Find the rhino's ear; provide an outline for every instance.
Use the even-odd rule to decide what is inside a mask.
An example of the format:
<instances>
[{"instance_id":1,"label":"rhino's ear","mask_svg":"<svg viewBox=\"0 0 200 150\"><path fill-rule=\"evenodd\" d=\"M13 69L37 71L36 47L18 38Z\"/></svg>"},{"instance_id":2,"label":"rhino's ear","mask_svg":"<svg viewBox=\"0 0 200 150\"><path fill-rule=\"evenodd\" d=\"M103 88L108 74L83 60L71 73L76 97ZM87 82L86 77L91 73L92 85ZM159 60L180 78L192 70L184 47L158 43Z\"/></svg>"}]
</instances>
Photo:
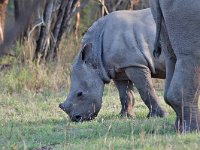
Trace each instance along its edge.
<instances>
[{"instance_id":1,"label":"rhino's ear","mask_svg":"<svg viewBox=\"0 0 200 150\"><path fill-rule=\"evenodd\" d=\"M81 51L81 56L80 56L82 61L86 62L90 60L92 56L92 43L88 43L84 45Z\"/></svg>"}]
</instances>

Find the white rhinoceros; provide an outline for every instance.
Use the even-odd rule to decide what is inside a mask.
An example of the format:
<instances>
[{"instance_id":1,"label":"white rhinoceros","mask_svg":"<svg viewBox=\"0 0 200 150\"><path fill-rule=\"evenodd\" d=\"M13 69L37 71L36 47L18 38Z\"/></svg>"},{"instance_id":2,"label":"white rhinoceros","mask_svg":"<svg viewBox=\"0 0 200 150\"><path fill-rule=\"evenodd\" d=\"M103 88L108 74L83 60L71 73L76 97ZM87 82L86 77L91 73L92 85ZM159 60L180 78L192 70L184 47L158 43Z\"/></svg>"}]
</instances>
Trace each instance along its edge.
<instances>
[{"instance_id":1,"label":"white rhinoceros","mask_svg":"<svg viewBox=\"0 0 200 150\"><path fill-rule=\"evenodd\" d=\"M114 12L96 21L88 30L83 37L80 50L74 60L71 75L71 80L70 91L66 101L58 106L70 116L71 120L76 121L91 120L97 115L101 107L102 101L102 96L104 88L104 84L113 80L118 90L122 106L121 113L123 115L132 116L132 106L134 103L134 96L132 90L134 84L138 90L142 99L148 108L149 112L148 116L158 116L162 117L165 115L165 111L161 107L159 103L159 99L153 87L151 77L160 78L165 78L165 67L164 58L154 59L153 53L156 29L154 21L150 9L143 9L145 10L133 11L120 11Z\"/></svg>"},{"instance_id":2,"label":"white rhinoceros","mask_svg":"<svg viewBox=\"0 0 200 150\"><path fill-rule=\"evenodd\" d=\"M200 113L198 107L198 103L200 92L200 0L150 0L151 9L156 22L157 32L155 48L155 54L159 55L160 51L156 49L161 38L162 47L164 52L166 63L166 73L165 96L165 100L175 111L177 116L175 124L177 130L181 131L185 131L200 130Z\"/></svg>"}]
</instances>

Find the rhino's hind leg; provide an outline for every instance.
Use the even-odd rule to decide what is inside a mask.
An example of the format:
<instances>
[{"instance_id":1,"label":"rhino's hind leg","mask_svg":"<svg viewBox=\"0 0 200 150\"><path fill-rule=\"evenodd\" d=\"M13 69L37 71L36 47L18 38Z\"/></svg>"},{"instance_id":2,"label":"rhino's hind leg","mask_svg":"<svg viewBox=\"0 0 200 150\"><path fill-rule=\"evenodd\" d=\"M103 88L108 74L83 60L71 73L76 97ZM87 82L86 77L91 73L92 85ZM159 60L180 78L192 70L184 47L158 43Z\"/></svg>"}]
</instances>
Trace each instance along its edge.
<instances>
[{"instance_id":1,"label":"rhino's hind leg","mask_svg":"<svg viewBox=\"0 0 200 150\"><path fill-rule=\"evenodd\" d=\"M135 101L134 96L134 94L132 90L133 88L133 83L131 81L127 80L114 80L114 82L119 92L119 95L122 107L120 114L120 115L124 117L124 116L127 117L131 117L133 116L132 109Z\"/></svg>"},{"instance_id":2,"label":"rhino's hind leg","mask_svg":"<svg viewBox=\"0 0 200 150\"><path fill-rule=\"evenodd\" d=\"M176 123L175 123L177 131L184 132L184 131L188 131L199 130L200 128L200 115L198 107L198 102L200 91L200 70L199 63L196 62L200 61L194 58L195 57L187 58L182 57L182 58L177 60L175 68L176 68L167 94L167 99L170 104L175 111L177 116Z\"/></svg>"},{"instance_id":3,"label":"rhino's hind leg","mask_svg":"<svg viewBox=\"0 0 200 150\"><path fill-rule=\"evenodd\" d=\"M164 110L161 107L158 101L159 99L154 90L151 78L150 70L147 68L134 67L130 67L125 70L126 74L128 77L134 84L138 90L142 99L146 105L149 109L149 115L148 113L147 117L164 117L166 114Z\"/></svg>"}]
</instances>

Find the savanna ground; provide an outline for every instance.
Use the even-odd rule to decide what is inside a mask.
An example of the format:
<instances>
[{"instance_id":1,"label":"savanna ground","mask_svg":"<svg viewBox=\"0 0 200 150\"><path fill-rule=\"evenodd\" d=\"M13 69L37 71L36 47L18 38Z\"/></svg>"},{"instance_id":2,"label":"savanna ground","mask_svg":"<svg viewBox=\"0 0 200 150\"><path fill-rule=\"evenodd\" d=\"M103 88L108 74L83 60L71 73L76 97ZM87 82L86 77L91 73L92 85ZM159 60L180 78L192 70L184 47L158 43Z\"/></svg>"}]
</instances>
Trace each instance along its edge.
<instances>
[{"instance_id":1,"label":"savanna ground","mask_svg":"<svg viewBox=\"0 0 200 150\"><path fill-rule=\"evenodd\" d=\"M42 64L32 63L30 57L32 53L29 46L21 46L17 45L14 49L17 53L17 57L5 57L0 59L0 149L4 150L33 149L37 150L66 149L81 149L85 150L112 149L146 149L150 150L159 149L177 149L199 149L200 145L200 134L196 133L184 134L179 134L175 132L174 127L175 114L169 106L164 103L163 96L163 84L159 82L154 81L157 92L161 100L162 105L167 111L169 115L165 118L153 118L147 119L146 116L148 112L147 108L141 100L137 92L134 110L135 115L133 119L122 118L118 115L121 107L117 91L112 83L106 86L104 93L102 108L97 118L93 121L81 123L74 123L70 121L66 114L58 108L58 104L66 98L70 82L69 77L70 65L79 43L73 40L63 41L61 49L59 53L57 62L53 63Z\"/></svg>"}]
</instances>

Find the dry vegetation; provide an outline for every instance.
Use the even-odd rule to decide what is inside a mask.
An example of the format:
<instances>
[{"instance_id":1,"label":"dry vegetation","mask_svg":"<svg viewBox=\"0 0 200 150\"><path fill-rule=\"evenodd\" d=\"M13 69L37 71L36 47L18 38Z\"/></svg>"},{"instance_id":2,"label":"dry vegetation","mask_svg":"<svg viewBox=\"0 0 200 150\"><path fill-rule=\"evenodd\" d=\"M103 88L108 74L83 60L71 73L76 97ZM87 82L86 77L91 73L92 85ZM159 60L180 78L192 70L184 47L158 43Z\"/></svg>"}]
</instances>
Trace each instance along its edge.
<instances>
[{"instance_id":1,"label":"dry vegetation","mask_svg":"<svg viewBox=\"0 0 200 150\"><path fill-rule=\"evenodd\" d=\"M11 57L7 56L0 59L1 72L0 73L1 79L1 84L4 90L10 93L15 92L19 92L25 90L27 91L38 92L46 89L58 91L64 88L68 88L69 84L69 78L70 67L74 56L77 51L79 44L78 40L70 39L66 39L68 40L63 40L59 51L58 52L58 57L56 61L51 63L40 62L40 63L32 61L33 55L33 46L30 42L26 42L23 46L16 45L15 49L16 53L16 57Z\"/></svg>"}]
</instances>

